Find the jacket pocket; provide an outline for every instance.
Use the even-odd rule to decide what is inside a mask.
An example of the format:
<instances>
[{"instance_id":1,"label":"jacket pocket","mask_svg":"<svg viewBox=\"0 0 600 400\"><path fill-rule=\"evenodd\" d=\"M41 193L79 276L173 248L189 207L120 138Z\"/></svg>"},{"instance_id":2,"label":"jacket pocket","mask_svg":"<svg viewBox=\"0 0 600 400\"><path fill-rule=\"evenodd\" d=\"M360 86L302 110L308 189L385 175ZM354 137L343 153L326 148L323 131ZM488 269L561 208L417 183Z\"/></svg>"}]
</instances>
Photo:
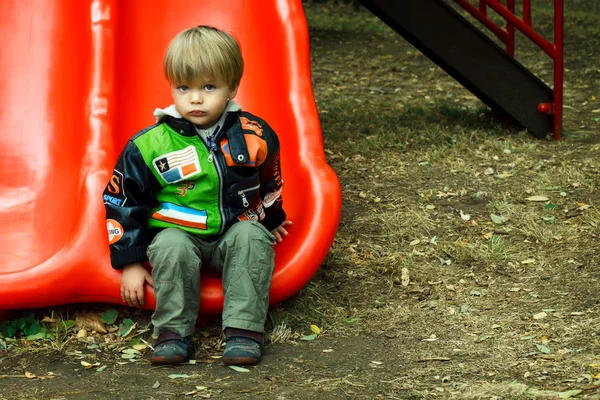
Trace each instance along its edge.
<instances>
[{"instance_id":1,"label":"jacket pocket","mask_svg":"<svg viewBox=\"0 0 600 400\"><path fill-rule=\"evenodd\" d=\"M260 185L256 185L251 187L237 190L237 194L242 205L243 210L244 209L248 208L251 204L251 200L255 199L255 194L258 190L260 187Z\"/></svg>"}]
</instances>

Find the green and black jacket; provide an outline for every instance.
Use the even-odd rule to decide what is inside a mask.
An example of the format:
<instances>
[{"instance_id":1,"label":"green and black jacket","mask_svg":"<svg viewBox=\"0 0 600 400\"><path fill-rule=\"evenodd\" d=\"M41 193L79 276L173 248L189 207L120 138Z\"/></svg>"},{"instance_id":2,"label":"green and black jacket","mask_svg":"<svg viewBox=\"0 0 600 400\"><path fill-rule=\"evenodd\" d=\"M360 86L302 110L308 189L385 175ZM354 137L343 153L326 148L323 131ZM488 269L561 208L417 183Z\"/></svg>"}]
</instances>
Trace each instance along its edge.
<instances>
[{"instance_id":1,"label":"green and black jacket","mask_svg":"<svg viewBox=\"0 0 600 400\"><path fill-rule=\"evenodd\" d=\"M228 112L221 127L206 139L201 138L194 125L185 119L168 116L160 122L143 130L130 139L118 159L112 176L104 192L104 197L112 263L115 269L132 263L147 261L146 249L160 229L175 227L209 240L219 237L236 222L242 220L258 220L271 231L286 220L281 197L282 181L280 167L278 137L265 121L247 112Z\"/></svg>"}]
</instances>

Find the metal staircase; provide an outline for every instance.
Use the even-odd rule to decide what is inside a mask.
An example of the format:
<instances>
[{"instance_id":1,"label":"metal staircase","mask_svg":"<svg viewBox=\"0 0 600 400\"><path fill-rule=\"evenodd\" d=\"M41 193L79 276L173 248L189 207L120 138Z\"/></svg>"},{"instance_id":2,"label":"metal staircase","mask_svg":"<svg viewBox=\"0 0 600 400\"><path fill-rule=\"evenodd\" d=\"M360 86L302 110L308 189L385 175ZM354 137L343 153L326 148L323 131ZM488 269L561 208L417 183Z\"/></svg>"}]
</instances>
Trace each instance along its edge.
<instances>
[{"instance_id":1,"label":"metal staircase","mask_svg":"<svg viewBox=\"0 0 600 400\"><path fill-rule=\"evenodd\" d=\"M523 0L523 17L519 18L515 13L515 0L506 0L506 6L498 0L478 0L478 7L474 6L467 0L452 0L479 21L505 44L506 49L502 48L476 26L446 2L442 0L360 0L363 5L479 98L495 112L509 116L538 138L545 138L550 135L555 139L559 139L561 134L563 85L563 0L555 0L555 26L554 43L550 43L532 28L530 0ZM554 60L554 91L514 58L514 39L515 27L540 47ZM506 20L505 28L501 27L488 18L488 7Z\"/></svg>"}]
</instances>

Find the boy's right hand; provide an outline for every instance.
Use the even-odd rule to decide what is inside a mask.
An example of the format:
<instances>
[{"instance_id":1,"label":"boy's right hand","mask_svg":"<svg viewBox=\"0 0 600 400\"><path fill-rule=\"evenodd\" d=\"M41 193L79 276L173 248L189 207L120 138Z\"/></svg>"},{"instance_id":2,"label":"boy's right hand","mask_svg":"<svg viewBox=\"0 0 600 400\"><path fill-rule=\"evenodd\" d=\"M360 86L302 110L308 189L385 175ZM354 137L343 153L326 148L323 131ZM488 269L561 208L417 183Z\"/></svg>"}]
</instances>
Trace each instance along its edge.
<instances>
[{"instance_id":1,"label":"boy's right hand","mask_svg":"<svg viewBox=\"0 0 600 400\"><path fill-rule=\"evenodd\" d=\"M123 267L121 287L121 297L123 301L134 307L140 307L144 305L144 284L147 283L153 288L153 282L151 274L147 271L141 263L135 263Z\"/></svg>"}]
</instances>

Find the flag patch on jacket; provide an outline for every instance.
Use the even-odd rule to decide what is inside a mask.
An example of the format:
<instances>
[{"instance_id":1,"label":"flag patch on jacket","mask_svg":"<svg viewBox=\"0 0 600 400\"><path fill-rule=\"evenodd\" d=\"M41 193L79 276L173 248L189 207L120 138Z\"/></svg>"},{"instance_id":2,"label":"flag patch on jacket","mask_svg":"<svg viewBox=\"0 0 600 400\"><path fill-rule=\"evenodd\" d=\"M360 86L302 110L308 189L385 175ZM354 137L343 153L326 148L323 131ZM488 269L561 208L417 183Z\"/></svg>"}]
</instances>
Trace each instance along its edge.
<instances>
[{"instance_id":1,"label":"flag patch on jacket","mask_svg":"<svg viewBox=\"0 0 600 400\"><path fill-rule=\"evenodd\" d=\"M189 146L183 149L162 155L154 159L152 163L157 171L166 183L175 183L187 179L201 171L198 155L194 146Z\"/></svg>"},{"instance_id":2,"label":"flag patch on jacket","mask_svg":"<svg viewBox=\"0 0 600 400\"><path fill-rule=\"evenodd\" d=\"M162 208L156 211L152 214L152 218L162 221L171 223L182 226L187 227L205 230L207 229L207 212L204 210L196 210L191 208L179 206L172 203L162 203Z\"/></svg>"}]
</instances>

